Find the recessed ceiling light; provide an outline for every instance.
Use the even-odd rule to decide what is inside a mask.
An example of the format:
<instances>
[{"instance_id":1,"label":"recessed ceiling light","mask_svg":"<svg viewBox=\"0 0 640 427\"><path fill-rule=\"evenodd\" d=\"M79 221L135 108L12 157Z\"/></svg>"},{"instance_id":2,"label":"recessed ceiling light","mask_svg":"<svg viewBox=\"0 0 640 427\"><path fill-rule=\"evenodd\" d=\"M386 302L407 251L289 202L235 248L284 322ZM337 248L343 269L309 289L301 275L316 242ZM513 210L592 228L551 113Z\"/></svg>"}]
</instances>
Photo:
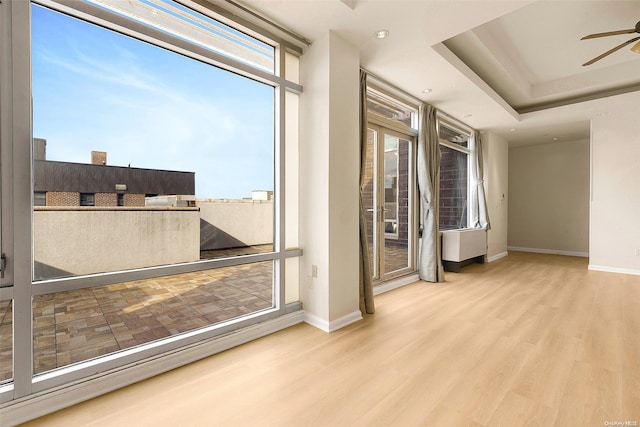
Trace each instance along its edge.
<instances>
[{"instance_id":1,"label":"recessed ceiling light","mask_svg":"<svg viewBox=\"0 0 640 427\"><path fill-rule=\"evenodd\" d=\"M513 132L517 131L516 130L515 128L512 128L508 131Z\"/></svg>"},{"instance_id":2,"label":"recessed ceiling light","mask_svg":"<svg viewBox=\"0 0 640 427\"><path fill-rule=\"evenodd\" d=\"M431 93L432 91L432 89L428 88L426 90L425 88L422 92L426 94L427 93Z\"/></svg>"},{"instance_id":3,"label":"recessed ceiling light","mask_svg":"<svg viewBox=\"0 0 640 427\"><path fill-rule=\"evenodd\" d=\"M389 36L389 31L387 30L379 30L374 33L374 36L379 39L383 39Z\"/></svg>"},{"instance_id":4,"label":"recessed ceiling light","mask_svg":"<svg viewBox=\"0 0 640 427\"><path fill-rule=\"evenodd\" d=\"M555 137L554 136L553 141L557 141L558 139L559 138Z\"/></svg>"},{"instance_id":5,"label":"recessed ceiling light","mask_svg":"<svg viewBox=\"0 0 640 427\"><path fill-rule=\"evenodd\" d=\"M472 114L467 114L462 117L467 118L468 118L472 117Z\"/></svg>"}]
</instances>

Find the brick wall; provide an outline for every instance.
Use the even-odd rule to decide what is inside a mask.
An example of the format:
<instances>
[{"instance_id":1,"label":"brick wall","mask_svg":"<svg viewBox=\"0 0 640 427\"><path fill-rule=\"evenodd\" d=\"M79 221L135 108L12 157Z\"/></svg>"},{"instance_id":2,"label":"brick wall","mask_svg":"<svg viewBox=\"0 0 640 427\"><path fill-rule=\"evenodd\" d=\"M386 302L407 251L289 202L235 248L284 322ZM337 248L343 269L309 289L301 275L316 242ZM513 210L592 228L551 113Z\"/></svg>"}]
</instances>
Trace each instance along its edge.
<instances>
[{"instance_id":1,"label":"brick wall","mask_svg":"<svg viewBox=\"0 0 640 427\"><path fill-rule=\"evenodd\" d=\"M80 206L80 192L46 192L46 206Z\"/></svg>"},{"instance_id":2,"label":"brick wall","mask_svg":"<svg viewBox=\"0 0 640 427\"><path fill-rule=\"evenodd\" d=\"M467 176L468 172L468 155L446 147L441 146L440 189L440 200L439 225L441 230L455 229L467 227L467 198L468 180Z\"/></svg>"},{"instance_id":3,"label":"brick wall","mask_svg":"<svg viewBox=\"0 0 640 427\"><path fill-rule=\"evenodd\" d=\"M80 206L80 192L46 192L46 206ZM117 206L117 193L95 193L95 206L102 207L108 207ZM124 194L124 206L135 207L140 207L145 206L145 194Z\"/></svg>"},{"instance_id":4,"label":"brick wall","mask_svg":"<svg viewBox=\"0 0 640 427\"><path fill-rule=\"evenodd\" d=\"M400 247L406 248L408 244L409 220L409 160L410 149L409 151L409 142L405 140L399 140L399 147L398 191L398 239L395 243Z\"/></svg>"},{"instance_id":5,"label":"brick wall","mask_svg":"<svg viewBox=\"0 0 640 427\"><path fill-rule=\"evenodd\" d=\"M108 206L117 206L117 194L115 193L95 193L95 206L99 206L103 207Z\"/></svg>"},{"instance_id":6,"label":"brick wall","mask_svg":"<svg viewBox=\"0 0 640 427\"><path fill-rule=\"evenodd\" d=\"M145 206L145 194L130 194L126 193L128 194L124 194L124 206ZM116 203L114 203L115 207Z\"/></svg>"}]
</instances>

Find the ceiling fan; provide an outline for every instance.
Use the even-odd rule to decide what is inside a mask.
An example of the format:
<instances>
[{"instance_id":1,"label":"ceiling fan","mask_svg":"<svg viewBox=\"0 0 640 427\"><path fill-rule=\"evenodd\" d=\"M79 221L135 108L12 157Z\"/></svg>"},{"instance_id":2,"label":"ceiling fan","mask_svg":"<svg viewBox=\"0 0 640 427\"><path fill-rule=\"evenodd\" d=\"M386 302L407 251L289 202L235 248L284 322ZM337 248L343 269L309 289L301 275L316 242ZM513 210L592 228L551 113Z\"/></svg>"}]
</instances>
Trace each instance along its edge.
<instances>
[{"instance_id":1,"label":"ceiling fan","mask_svg":"<svg viewBox=\"0 0 640 427\"><path fill-rule=\"evenodd\" d=\"M620 44L598 56L581 65L585 66L590 65L609 55L622 48L632 43L637 42L631 49L633 52L640 53L640 35L639 37L635 37L625 42ZM640 33L640 20L635 26L635 28L630 29L607 32L591 34L583 37L580 39L583 40L604 37L615 35L627 34Z\"/></svg>"}]
</instances>

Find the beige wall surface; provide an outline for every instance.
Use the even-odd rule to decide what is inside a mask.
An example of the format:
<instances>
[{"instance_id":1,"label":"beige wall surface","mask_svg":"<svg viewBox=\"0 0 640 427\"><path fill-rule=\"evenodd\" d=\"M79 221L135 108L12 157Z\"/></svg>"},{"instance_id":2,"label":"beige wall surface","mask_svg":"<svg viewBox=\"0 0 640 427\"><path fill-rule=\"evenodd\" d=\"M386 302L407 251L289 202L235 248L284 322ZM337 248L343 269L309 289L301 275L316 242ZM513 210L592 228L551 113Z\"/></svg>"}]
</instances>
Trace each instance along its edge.
<instances>
[{"instance_id":1,"label":"beige wall surface","mask_svg":"<svg viewBox=\"0 0 640 427\"><path fill-rule=\"evenodd\" d=\"M331 32L330 37L331 58L330 63L330 82L329 178L329 233L330 244L329 259L331 267L330 276L330 304L329 317L331 321L335 320L359 310L359 213L359 173L360 162L359 101L360 97L359 82L359 52L356 47L346 42L335 33Z\"/></svg>"},{"instance_id":2,"label":"beige wall surface","mask_svg":"<svg viewBox=\"0 0 640 427\"><path fill-rule=\"evenodd\" d=\"M359 232L358 223L359 134L358 107L359 90L358 85L359 61L358 51L335 34L328 33L313 44L301 59L301 73L305 90L300 97L300 171L300 243L304 253L300 260L300 296L306 315L315 321L315 325L326 330L333 327L332 322L359 312L358 282L359 274L358 251ZM317 277L312 277L311 270L313 265L317 266Z\"/></svg>"},{"instance_id":3,"label":"beige wall surface","mask_svg":"<svg viewBox=\"0 0 640 427\"><path fill-rule=\"evenodd\" d=\"M487 233L487 259L491 260L506 255L507 251L508 209L508 190L509 154L508 142L503 138L490 132L483 133L483 150L484 178L488 211L491 228Z\"/></svg>"},{"instance_id":4,"label":"beige wall surface","mask_svg":"<svg viewBox=\"0 0 640 427\"><path fill-rule=\"evenodd\" d=\"M116 271L200 260L200 236L199 213L196 209L155 210L151 209L101 209L83 208L60 210L49 208L36 208L33 217L34 258L37 270L53 272L58 270L76 275Z\"/></svg>"},{"instance_id":5,"label":"beige wall surface","mask_svg":"<svg viewBox=\"0 0 640 427\"><path fill-rule=\"evenodd\" d=\"M559 142L513 148L509 150L508 186L509 190L508 213L508 246L514 248L524 248L536 250L586 256L589 250L589 186L590 178L589 163L590 153L589 140Z\"/></svg>"},{"instance_id":6,"label":"beige wall surface","mask_svg":"<svg viewBox=\"0 0 640 427\"><path fill-rule=\"evenodd\" d=\"M201 224L201 250L207 250L220 249L234 247L270 244L274 243L273 201L233 200L210 200L198 199L196 204L200 209L200 217L205 222Z\"/></svg>"},{"instance_id":7,"label":"beige wall surface","mask_svg":"<svg viewBox=\"0 0 640 427\"><path fill-rule=\"evenodd\" d=\"M328 66L329 40L328 35L315 41L301 59L301 74L304 91L300 96L300 174L299 189L300 205L299 230L300 244L304 251L303 255L300 259L300 296L305 312L326 320L329 316L328 299L328 184L329 154L328 150L329 130L329 75ZM311 277L312 264L317 266L317 277Z\"/></svg>"},{"instance_id":8,"label":"beige wall surface","mask_svg":"<svg viewBox=\"0 0 640 427\"><path fill-rule=\"evenodd\" d=\"M598 116L592 122L592 183L590 241L590 267L636 274L640 274L640 192L640 121L637 116L637 108L628 108L625 113Z\"/></svg>"}]
</instances>

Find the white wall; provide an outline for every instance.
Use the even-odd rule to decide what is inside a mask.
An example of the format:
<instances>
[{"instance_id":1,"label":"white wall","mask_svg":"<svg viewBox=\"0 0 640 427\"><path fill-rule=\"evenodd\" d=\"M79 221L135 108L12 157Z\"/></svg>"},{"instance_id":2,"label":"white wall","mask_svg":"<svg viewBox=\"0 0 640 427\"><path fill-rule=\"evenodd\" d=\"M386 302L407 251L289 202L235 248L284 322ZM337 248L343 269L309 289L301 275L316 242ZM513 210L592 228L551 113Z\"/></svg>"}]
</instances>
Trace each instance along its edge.
<instances>
[{"instance_id":1,"label":"white wall","mask_svg":"<svg viewBox=\"0 0 640 427\"><path fill-rule=\"evenodd\" d=\"M358 216L359 127L358 110L359 52L332 32L316 40L301 59L301 73L304 92L300 97L300 241L304 253L300 260L300 295L307 321L324 330L332 330L360 317L358 285L359 273L358 250L359 239ZM312 265L317 266L317 278L311 275Z\"/></svg>"},{"instance_id":2,"label":"white wall","mask_svg":"<svg viewBox=\"0 0 640 427\"><path fill-rule=\"evenodd\" d=\"M199 213L196 208L129 208L107 209L93 208L83 209L35 208L33 218L34 261L52 268L68 272L75 275L114 271L200 260L200 236Z\"/></svg>"},{"instance_id":3,"label":"white wall","mask_svg":"<svg viewBox=\"0 0 640 427\"><path fill-rule=\"evenodd\" d=\"M487 234L487 260L491 261L507 255L508 217L508 195L509 149L507 140L490 132L483 132L483 147L484 177L488 211L491 227Z\"/></svg>"},{"instance_id":4,"label":"white wall","mask_svg":"<svg viewBox=\"0 0 640 427\"><path fill-rule=\"evenodd\" d=\"M559 142L510 148L509 153L509 165L508 242L509 247L514 249L523 248L529 250L570 255L587 256L589 249L589 140Z\"/></svg>"},{"instance_id":5,"label":"white wall","mask_svg":"<svg viewBox=\"0 0 640 427\"><path fill-rule=\"evenodd\" d=\"M640 122L637 115L637 108L630 106L624 113L596 117L592 122L592 188L590 210L590 268L640 274L640 152Z\"/></svg>"}]
</instances>

